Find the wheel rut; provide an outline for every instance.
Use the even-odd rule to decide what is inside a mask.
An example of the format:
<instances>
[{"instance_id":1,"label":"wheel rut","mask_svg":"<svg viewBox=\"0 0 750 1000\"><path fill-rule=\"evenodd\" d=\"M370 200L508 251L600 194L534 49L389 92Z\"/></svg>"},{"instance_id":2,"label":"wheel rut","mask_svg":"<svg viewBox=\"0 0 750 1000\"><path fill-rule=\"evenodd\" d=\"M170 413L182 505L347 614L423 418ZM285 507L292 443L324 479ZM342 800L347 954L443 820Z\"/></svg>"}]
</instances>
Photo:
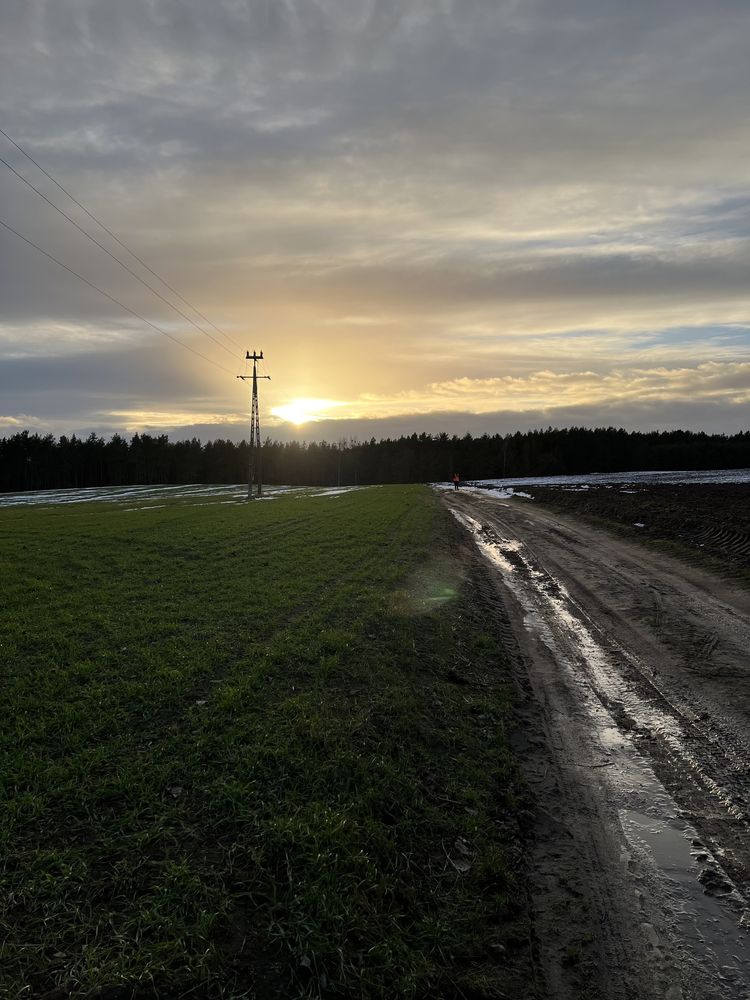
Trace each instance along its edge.
<instances>
[{"instance_id":1,"label":"wheel rut","mask_svg":"<svg viewBox=\"0 0 750 1000\"><path fill-rule=\"evenodd\" d=\"M750 795L750 600L747 594L681 563L529 504L465 494L446 496L447 505L472 535L493 571L497 598L511 626L520 673L524 678L523 723L529 736L520 751L537 809L535 846L532 852L532 898L539 960L549 997L664 997L689 1000L750 999Z\"/></svg>"}]
</instances>

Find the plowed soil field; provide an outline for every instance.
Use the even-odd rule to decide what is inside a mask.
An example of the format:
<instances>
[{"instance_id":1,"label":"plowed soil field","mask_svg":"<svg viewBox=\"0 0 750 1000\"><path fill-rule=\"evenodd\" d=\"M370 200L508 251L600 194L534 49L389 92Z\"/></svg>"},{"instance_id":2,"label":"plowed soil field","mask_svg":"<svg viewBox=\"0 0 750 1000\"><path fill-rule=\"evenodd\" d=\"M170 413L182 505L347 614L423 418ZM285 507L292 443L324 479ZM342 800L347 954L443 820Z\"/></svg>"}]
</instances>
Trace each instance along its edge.
<instances>
[{"instance_id":1,"label":"plowed soil field","mask_svg":"<svg viewBox=\"0 0 750 1000\"><path fill-rule=\"evenodd\" d=\"M530 490L536 502L560 511L601 522L642 540L656 540L675 543L693 557L708 556L727 573L750 578L750 488L747 484L729 485L656 485L591 486L586 489L557 487L535 487Z\"/></svg>"}]
</instances>

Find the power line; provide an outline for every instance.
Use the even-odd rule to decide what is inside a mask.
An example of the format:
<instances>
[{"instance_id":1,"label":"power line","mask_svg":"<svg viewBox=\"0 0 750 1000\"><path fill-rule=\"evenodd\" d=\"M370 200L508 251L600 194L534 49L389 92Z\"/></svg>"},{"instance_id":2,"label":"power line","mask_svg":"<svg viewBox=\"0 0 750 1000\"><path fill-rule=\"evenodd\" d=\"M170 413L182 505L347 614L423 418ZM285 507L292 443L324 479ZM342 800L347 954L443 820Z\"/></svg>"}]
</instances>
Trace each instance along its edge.
<instances>
[{"instance_id":1,"label":"power line","mask_svg":"<svg viewBox=\"0 0 750 1000\"><path fill-rule=\"evenodd\" d=\"M179 315L220 347L236 360L234 353L224 344L198 324L170 301L87 231L70 216L52 201L39 189L1 156L0 163L4 164L7 168L57 212L126 271L171 308Z\"/></svg>"},{"instance_id":2,"label":"power line","mask_svg":"<svg viewBox=\"0 0 750 1000\"><path fill-rule=\"evenodd\" d=\"M0 133L7 139L76 205L119 245L181 301L191 309L206 323L235 346L238 350L242 350L241 346L231 337L208 318L152 268L78 200L19 144L6 132L0 128Z\"/></svg>"},{"instance_id":3,"label":"power line","mask_svg":"<svg viewBox=\"0 0 750 1000\"><path fill-rule=\"evenodd\" d=\"M1 218L0 225L43 255L121 308L169 339L229 375L233 374L228 368L203 354L160 327L107 292L73 269L30 239L24 236Z\"/></svg>"}]
</instances>

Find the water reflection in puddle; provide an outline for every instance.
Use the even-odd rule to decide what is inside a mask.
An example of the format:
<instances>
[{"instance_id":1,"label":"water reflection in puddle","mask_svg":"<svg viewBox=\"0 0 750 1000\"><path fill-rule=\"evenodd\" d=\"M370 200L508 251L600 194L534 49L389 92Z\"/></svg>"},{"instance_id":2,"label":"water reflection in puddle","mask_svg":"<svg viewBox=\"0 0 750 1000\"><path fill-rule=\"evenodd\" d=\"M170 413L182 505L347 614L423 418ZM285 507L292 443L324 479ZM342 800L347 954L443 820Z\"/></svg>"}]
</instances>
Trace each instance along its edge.
<instances>
[{"instance_id":1,"label":"water reflection in puddle","mask_svg":"<svg viewBox=\"0 0 750 1000\"><path fill-rule=\"evenodd\" d=\"M646 851L666 880L674 917L682 938L695 954L702 955L719 983L723 984L722 992L732 985L732 992L723 995L740 998L750 996L746 985L750 980L750 943L736 906L727 906L721 896L734 896L733 903L739 901L730 884L698 838L695 830L675 816L671 821L633 809L622 809L620 813L621 825L633 851Z\"/></svg>"}]
</instances>

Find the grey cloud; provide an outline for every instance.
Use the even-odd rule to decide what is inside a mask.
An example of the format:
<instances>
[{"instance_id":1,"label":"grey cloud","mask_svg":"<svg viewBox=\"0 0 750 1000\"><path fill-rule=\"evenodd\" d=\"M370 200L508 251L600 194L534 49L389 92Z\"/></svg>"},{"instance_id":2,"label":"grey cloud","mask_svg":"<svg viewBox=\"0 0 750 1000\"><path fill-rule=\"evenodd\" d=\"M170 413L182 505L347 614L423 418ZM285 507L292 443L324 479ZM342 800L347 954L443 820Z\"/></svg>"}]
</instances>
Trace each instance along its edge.
<instances>
[{"instance_id":1,"label":"grey cloud","mask_svg":"<svg viewBox=\"0 0 750 1000\"><path fill-rule=\"evenodd\" d=\"M722 18L698 3L671 5L570 4L525 4L522 17L516 4L354 3L305 3L207 4L192 2L123 5L112 0L94 5L73 3L27 4L38 13L8 27L9 48L37 46L43 50L21 76L39 107L26 121L48 139L56 112L61 132L70 114L82 128L93 121L112 134L165 144L192 134L191 151L221 157L243 151L252 157L259 141L252 112L278 113L279 109L321 106L332 111L341 137L408 128L428 147L430 131L441 144L475 150L487 145L532 143L529 152L585 144L593 151L624 131L620 154L629 140L627 124L632 119L640 137L650 119L665 133L684 127L681 117L700 118L702 132L741 111L741 83L748 80L740 41L749 16L740 5L722 4ZM616 129L602 130L614 107L621 112ZM698 116L701 104L709 110L719 95L723 104L709 116ZM697 99L686 103L682 86L695 90ZM49 117L34 127L37 114L46 110Z\"/></svg>"},{"instance_id":2,"label":"grey cloud","mask_svg":"<svg viewBox=\"0 0 750 1000\"><path fill-rule=\"evenodd\" d=\"M236 390L231 384L227 393L220 389L230 378L212 370L207 377L206 366L173 350L167 345L83 353L73 356L6 359L0 365L0 409L3 414L30 413L49 423L63 421L67 427L78 422L77 415L109 413L113 409L153 409L155 399L166 409L177 409L191 404L197 408L207 409L226 404L226 397ZM213 383L215 394L207 393L207 387Z\"/></svg>"},{"instance_id":3,"label":"grey cloud","mask_svg":"<svg viewBox=\"0 0 750 1000\"><path fill-rule=\"evenodd\" d=\"M473 319L500 330L533 313L540 328L556 313L573 329L628 321L635 310L651 311L650 327L679 306L715 320L748 318L747 95L750 73L746 50L750 11L745 2L613 0L439 0L258 0L252 3L193 0L7 0L0 51L0 109L5 127L143 255L223 326L257 329L286 357L304 352L305 338L327 335L331 346L361 355L364 384L373 331L324 324L348 314L377 313L394 325L376 334L384 348L399 343L426 358L424 337L443 353L453 339L456 360L463 354L457 327ZM58 321L102 331L104 355L80 362L106 395L138 382L135 359L113 368L111 339L125 333L151 343L133 320L0 231L0 320L15 332ZM1 168L2 211L18 228L154 321L183 336L184 324L73 232ZM64 414L93 405L55 389L48 365L18 388L19 367L9 366L2 394L16 392L13 412ZM167 372L163 383L144 373L136 403L181 396ZM85 384L72 368L58 367L60 387ZM200 379L192 374L182 386L184 397L198 400ZM0 154L36 175L4 139ZM599 347L590 364L606 367L611 356ZM205 342L211 357L229 359Z\"/></svg>"},{"instance_id":4,"label":"grey cloud","mask_svg":"<svg viewBox=\"0 0 750 1000\"><path fill-rule=\"evenodd\" d=\"M746 303L748 299L747 276L750 260L750 244L742 244L733 255L689 255L668 257L647 253L641 255L625 254L596 257L571 254L567 259L538 261L532 258L501 266L468 267L457 261L441 262L425 267L410 267L403 262L391 268L382 266L342 269L307 279L303 273L291 281L299 294L304 294L314 284L319 294L365 308L375 308L383 302L391 309L426 313L449 309L459 312L471 307L479 309L490 304L500 306L504 303L579 300L589 303L633 299L668 299L680 294L692 301L732 297Z\"/></svg>"}]
</instances>

